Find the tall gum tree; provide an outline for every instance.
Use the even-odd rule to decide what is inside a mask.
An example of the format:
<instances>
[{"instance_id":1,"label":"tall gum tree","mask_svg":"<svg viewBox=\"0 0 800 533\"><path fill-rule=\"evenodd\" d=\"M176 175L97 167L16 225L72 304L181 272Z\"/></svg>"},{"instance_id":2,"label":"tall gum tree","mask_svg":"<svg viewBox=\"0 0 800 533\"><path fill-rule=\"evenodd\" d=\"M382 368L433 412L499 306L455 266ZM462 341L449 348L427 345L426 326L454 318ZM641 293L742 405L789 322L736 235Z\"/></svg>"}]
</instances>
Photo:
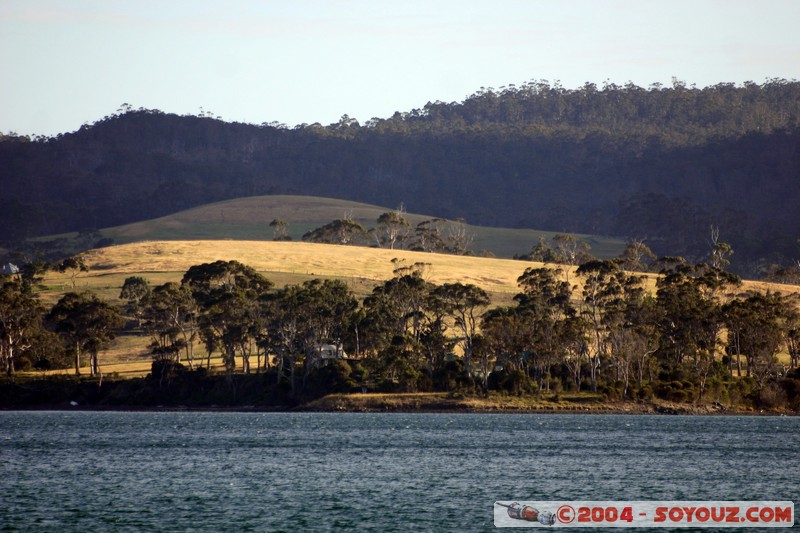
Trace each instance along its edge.
<instances>
[{"instance_id":1,"label":"tall gum tree","mask_svg":"<svg viewBox=\"0 0 800 533\"><path fill-rule=\"evenodd\" d=\"M446 283L434 289L431 294L432 299L442 308L452 321L455 328L460 334L460 342L463 349L466 374L470 379L473 375L472 360L480 317L490 302L488 295L483 289L472 284L452 283Z\"/></svg>"},{"instance_id":2,"label":"tall gum tree","mask_svg":"<svg viewBox=\"0 0 800 533\"><path fill-rule=\"evenodd\" d=\"M29 293L23 289L22 283L15 281L10 281L0 284L0 354L5 372L9 376L13 376L17 359L22 351L29 348L40 326L43 309L36 299Z\"/></svg>"},{"instance_id":3,"label":"tall gum tree","mask_svg":"<svg viewBox=\"0 0 800 533\"><path fill-rule=\"evenodd\" d=\"M80 293L68 292L53 307L48 316L56 331L74 350L76 375L80 374L82 352L87 352L90 357L90 374L94 376L100 373L99 354L105 344L115 338L117 329L121 327L124 321L118 309L90 293Z\"/></svg>"}]
</instances>

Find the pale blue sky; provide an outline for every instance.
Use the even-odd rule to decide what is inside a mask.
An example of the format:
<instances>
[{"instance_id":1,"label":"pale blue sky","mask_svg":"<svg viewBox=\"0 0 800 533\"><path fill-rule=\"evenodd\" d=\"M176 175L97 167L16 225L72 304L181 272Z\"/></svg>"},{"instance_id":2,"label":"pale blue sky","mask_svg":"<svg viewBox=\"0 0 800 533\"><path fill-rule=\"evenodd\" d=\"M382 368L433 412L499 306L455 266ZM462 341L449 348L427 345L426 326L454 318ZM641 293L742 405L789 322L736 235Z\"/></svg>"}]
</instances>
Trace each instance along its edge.
<instances>
[{"instance_id":1,"label":"pale blue sky","mask_svg":"<svg viewBox=\"0 0 800 533\"><path fill-rule=\"evenodd\" d=\"M768 78L800 79L800 0L392 0L272 0L0 0L0 132L51 134L70 131L116 111L121 103L182 114L197 114L201 107L228 121L330 124L346 113L362 121L424 106L427 101L460 101L482 87L500 87L536 79L559 80L566 89L592 82L634 83L647 88L652 82L670 83L673 76L699 87L724 82L764 81Z\"/></svg>"}]
</instances>

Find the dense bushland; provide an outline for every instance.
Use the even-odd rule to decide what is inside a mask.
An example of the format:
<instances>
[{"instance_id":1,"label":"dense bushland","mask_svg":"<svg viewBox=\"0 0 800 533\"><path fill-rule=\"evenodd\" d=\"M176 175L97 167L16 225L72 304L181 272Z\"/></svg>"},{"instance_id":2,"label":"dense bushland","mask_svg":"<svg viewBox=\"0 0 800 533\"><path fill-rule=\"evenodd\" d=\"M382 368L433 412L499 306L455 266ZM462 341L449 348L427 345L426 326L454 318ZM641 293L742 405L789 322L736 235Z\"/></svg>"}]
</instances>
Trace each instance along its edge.
<instances>
[{"instance_id":1,"label":"dense bushland","mask_svg":"<svg viewBox=\"0 0 800 533\"><path fill-rule=\"evenodd\" d=\"M742 292L738 278L718 267L665 259L655 295L644 290L642 277L623 269L619 260L583 262L571 280L555 268L528 268L519 279L520 291L513 306L493 307L485 290L463 283L433 284L425 280L425 264L397 265L393 276L360 302L344 282L318 279L279 288L248 266L232 260L191 266L180 282L151 287L144 277L130 276L122 287L123 310L90 294L67 293L48 312L26 284L18 280L6 281L0 289L0 345L5 372L12 379L19 368L44 368L74 364L76 374L82 370L81 354L89 354L89 371L102 381L102 347L121 329L123 313L150 337L153 368L148 380L113 384L113 392L102 393L106 405L242 405L242 401L268 405L291 405L332 392L412 392L445 391L479 395L493 390L516 396L591 391L611 400L647 401L657 398L674 402L760 408L800 408L800 315L795 298L772 293ZM221 354L225 372L215 376L210 357Z\"/></svg>"}]
</instances>

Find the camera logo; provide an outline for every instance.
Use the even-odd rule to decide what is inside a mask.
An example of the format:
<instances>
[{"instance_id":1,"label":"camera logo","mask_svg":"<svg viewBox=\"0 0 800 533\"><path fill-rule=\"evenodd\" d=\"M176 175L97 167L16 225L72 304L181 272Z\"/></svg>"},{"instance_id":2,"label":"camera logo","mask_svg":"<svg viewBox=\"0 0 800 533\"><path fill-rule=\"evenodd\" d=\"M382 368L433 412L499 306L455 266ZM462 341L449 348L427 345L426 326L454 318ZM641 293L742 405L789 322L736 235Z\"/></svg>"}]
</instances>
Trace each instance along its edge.
<instances>
[{"instance_id":1,"label":"camera logo","mask_svg":"<svg viewBox=\"0 0 800 533\"><path fill-rule=\"evenodd\" d=\"M530 522L537 522L543 525L552 525L556 522L556 517L552 512L546 511L541 511L533 507L515 502L510 504L506 504L499 502L495 502L497 506L506 507L508 516L513 519Z\"/></svg>"}]
</instances>

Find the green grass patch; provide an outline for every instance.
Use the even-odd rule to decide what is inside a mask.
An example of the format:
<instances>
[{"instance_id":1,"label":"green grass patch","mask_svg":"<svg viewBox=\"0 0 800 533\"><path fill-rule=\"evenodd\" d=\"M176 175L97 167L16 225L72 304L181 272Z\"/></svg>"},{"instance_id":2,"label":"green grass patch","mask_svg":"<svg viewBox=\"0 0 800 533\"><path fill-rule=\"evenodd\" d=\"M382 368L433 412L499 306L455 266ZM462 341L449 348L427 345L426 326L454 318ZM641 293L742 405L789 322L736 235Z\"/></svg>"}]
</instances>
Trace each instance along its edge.
<instances>
[{"instance_id":1,"label":"green grass patch","mask_svg":"<svg viewBox=\"0 0 800 533\"><path fill-rule=\"evenodd\" d=\"M272 220L279 219L288 222L288 234L297 242L307 232L346 215L368 228L374 227L380 215L393 209L363 203L327 198L276 195L241 198L204 205L160 218L133 223L101 230L102 237L111 238L117 244L147 241L176 240L273 240L273 230L269 225ZM528 253L542 236L548 241L556 233L529 229L500 228L469 225L467 230L474 236L471 248L474 252L487 251L499 258L507 258ZM590 235L575 235L591 246L591 252L599 258L617 257L626 245L622 240ZM412 226L435 217L408 212L406 216ZM74 239L78 234L72 233L37 239L41 241L59 238Z\"/></svg>"}]
</instances>

